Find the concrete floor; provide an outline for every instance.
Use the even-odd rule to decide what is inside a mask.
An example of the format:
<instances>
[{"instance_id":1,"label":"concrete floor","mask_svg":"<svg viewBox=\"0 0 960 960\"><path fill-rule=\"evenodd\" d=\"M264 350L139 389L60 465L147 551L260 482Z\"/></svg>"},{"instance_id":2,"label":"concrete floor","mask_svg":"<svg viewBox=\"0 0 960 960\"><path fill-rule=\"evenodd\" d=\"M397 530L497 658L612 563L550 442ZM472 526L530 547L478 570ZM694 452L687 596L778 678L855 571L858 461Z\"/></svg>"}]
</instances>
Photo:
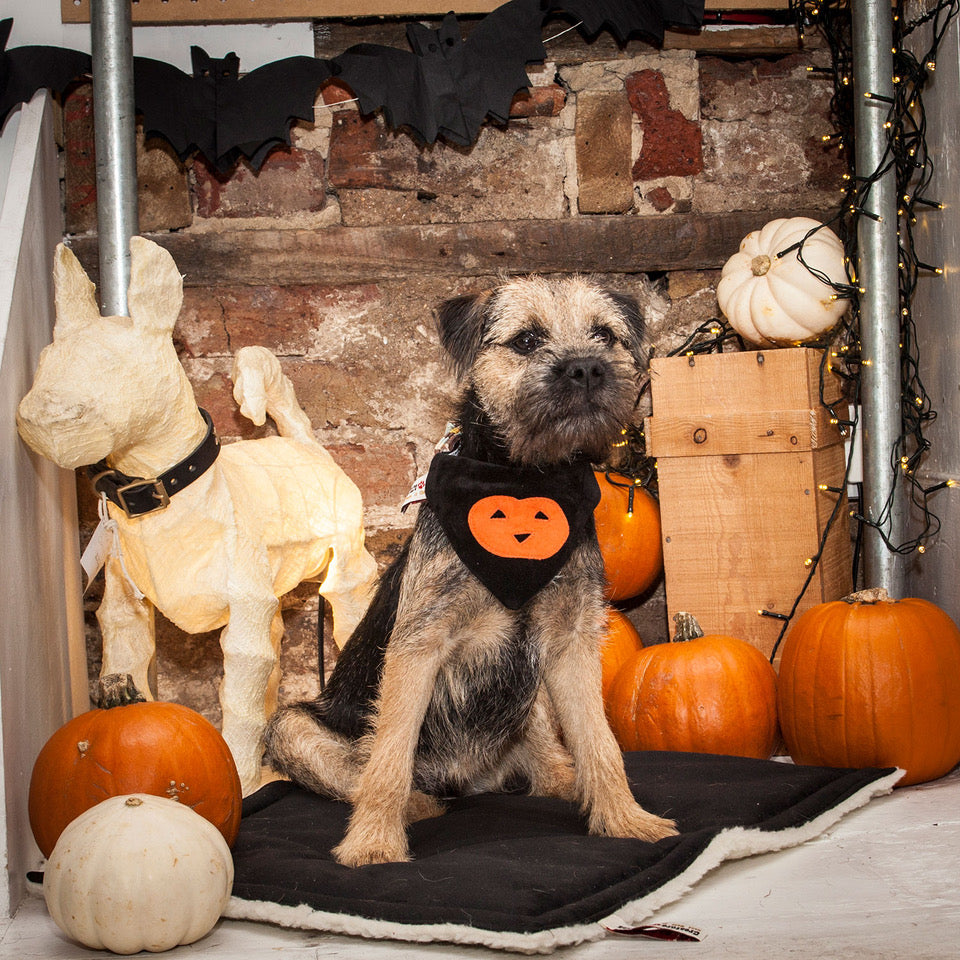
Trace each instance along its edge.
<instances>
[{"instance_id":1,"label":"concrete floor","mask_svg":"<svg viewBox=\"0 0 960 960\"><path fill-rule=\"evenodd\" d=\"M797 847L722 865L680 900L656 913L655 919L699 927L704 938L698 943L661 942L613 937L556 951L559 960L639 960L667 958L671 960L772 960L776 958L866 960L929 960L960 957L960 769L937 781L897 790L850 814L819 838ZM223 921L198 943L168 951L171 960L190 957L217 960L319 960L324 957L369 960L421 957L430 960L476 956L511 956L484 949L362 940L285 929L247 922ZM71 944L48 917L41 897L27 900L14 919L0 921L0 958L12 960L74 960L105 955Z\"/></svg>"}]
</instances>

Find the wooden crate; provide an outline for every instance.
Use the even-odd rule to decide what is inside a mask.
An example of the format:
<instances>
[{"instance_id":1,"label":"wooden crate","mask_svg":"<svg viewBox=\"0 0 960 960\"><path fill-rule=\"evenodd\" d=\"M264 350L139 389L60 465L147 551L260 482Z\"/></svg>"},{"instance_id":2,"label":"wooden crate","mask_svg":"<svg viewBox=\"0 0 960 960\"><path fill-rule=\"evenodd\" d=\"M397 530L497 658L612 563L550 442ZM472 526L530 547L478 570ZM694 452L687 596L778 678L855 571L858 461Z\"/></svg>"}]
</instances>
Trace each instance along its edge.
<instances>
[{"instance_id":1,"label":"wooden crate","mask_svg":"<svg viewBox=\"0 0 960 960\"><path fill-rule=\"evenodd\" d=\"M657 461L663 538L666 596L672 636L674 613L683 610L695 615L706 633L726 633L748 640L769 656L783 625L780 619L760 615L759 610L788 615L803 586L838 497L843 500L814 575L798 607L798 612L823 601L837 599L851 591L849 516L844 487L845 448L840 430L820 401L820 352L802 347L756 352L660 358L651 362L652 415L646 422L647 449ZM839 379L827 370L823 398L831 403L840 399Z\"/></svg>"}]
</instances>

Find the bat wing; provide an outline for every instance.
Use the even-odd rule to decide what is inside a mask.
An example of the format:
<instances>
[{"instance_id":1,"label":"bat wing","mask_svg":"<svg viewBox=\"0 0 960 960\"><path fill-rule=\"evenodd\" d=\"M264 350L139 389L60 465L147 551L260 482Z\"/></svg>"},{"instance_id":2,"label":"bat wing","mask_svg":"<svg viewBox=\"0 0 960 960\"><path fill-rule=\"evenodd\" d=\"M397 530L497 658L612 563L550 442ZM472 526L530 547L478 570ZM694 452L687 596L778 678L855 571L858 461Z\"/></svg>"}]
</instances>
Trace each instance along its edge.
<instances>
[{"instance_id":1,"label":"bat wing","mask_svg":"<svg viewBox=\"0 0 960 960\"><path fill-rule=\"evenodd\" d=\"M7 51L5 47L13 26L13 19L0 20L0 125L11 110L21 103L29 101L38 89L47 88L56 93L61 93L74 81L91 72L90 55L78 51L52 46L23 46Z\"/></svg>"},{"instance_id":2,"label":"bat wing","mask_svg":"<svg viewBox=\"0 0 960 960\"><path fill-rule=\"evenodd\" d=\"M248 158L252 166L258 170L269 151L276 146L290 143L290 124L297 119L313 122L315 100L318 88L335 73L335 69L330 60L305 56L296 56L275 61L253 70L232 84L226 84L220 91L217 113L217 167L238 153Z\"/></svg>"},{"instance_id":3,"label":"bat wing","mask_svg":"<svg viewBox=\"0 0 960 960\"><path fill-rule=\"evenodd\" d=\"M704 12L704 0L560 0L552 3L548 0L544 0L544 8L551 12L564 12L581 23L580 28L585 37L591 39L604 29L609 30L622 46L634 34L645 34L661 44L666 23L685 26L698 26L702 24Z\"/></svg>"},{"instance_id":4,"label":"bat wing","mask_svg":"<svg viewBox=\"0 0 960 960\"><path fill-rule=\"evenodd\" d=\"M518 91L529 87L530 82L525 69L527 64L542 61L547 57L540 32L544 17L541 0L514 0L494 10L478 23L464 44L463 79L461 86L464 108L472 140L476 138L481 124L487 116L505 124L509 118L510 104Z\"/></svg>"},{"instance_id":5,"label":"bat wing","mask_svg":"<svg viewBox=\"0 0 960 960\"><path fill-rule=\"evenodd\" d=\"M433 143L439 132L436 95L424 74L421 58L411 52L376 44L361 43L350 47L333 60L337 70L337 79L349 87L358 99L360 112L367 115L380 110L391 129L407 126L425 143Z\"/></svg>"},{"instance_id":6,"label":"bat wing","mask_svg":"<svg viewBox=\"0 0 960 960\"><path fill-rule=\"evenodd\" d=\"M433 143L439 136L464 146L473 143L487 114L504 122L509 115L509 104L517 90L530 85L524 69L527 62L542 60L545 54L540 35L543 16L539 0L513 0L497 9L479 22L466 42L462 41L456 16L448 14L437 31L412 22L407 31L413 53L381 46L362 44L352 47L334 60L341 70L337 78L349 86L359 99L361 112L369 113L381 108L389 127L408 126L424 143Z\"/></svg>"},{"instance_id":7,"label":"bat wing","mask_svg":"<svg viewBox=\"0 0 960 960\"><path fill-rule=\"evenodd\" d=\"M216 96L213 84L186 73L167 63L147 58L134 57L134 98L137 111L141 113L145 136L160 136L168 141L182 161L195 151L200 151L213 163L216 155Z\"/></svg>"}]
</instances>

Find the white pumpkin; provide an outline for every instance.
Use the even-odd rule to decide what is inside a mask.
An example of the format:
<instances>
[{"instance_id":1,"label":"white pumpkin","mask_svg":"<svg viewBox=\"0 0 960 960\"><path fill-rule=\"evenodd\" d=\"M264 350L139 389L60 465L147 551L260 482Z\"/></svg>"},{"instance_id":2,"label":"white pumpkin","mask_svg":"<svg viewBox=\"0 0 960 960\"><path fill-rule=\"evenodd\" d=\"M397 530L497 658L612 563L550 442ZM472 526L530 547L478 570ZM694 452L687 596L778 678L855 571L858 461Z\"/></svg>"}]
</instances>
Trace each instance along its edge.
<instances>
[{"instance_id":1,"label":"white pumpkin","mask_svg":"<svg viewBox=\"0 0 960 960\"><path fill-rule=\"evenodd\" d=\"M167 798L143 794L110 797L81 814L64 829L53 850L44 870L43 892L50 915L68 936L91 948L129 954L145 950L156 952L198 940L212 930L230 898L234 873L231 853L220 831L186 805Z\"/></svg>"},{"instance_id":2,"label":"white pumpkin","mask_svg":"<svg viewBox=\"0 0 960 960\"><path fill-rule=\"evenodd\" d=\"M837 284L848 284L843 246L835 232L811 218L797 217L772 220L759 230L750 232L741 242L739 250L724 265L717 292L720 308L734 330L750 343L764 347L801 344L815 339L832 328L848 309L849 301L837 298L833 287L819 278L808 266ZM797 248L777 257L802 239L802 262Z\"/></svg>"}]
</instances>

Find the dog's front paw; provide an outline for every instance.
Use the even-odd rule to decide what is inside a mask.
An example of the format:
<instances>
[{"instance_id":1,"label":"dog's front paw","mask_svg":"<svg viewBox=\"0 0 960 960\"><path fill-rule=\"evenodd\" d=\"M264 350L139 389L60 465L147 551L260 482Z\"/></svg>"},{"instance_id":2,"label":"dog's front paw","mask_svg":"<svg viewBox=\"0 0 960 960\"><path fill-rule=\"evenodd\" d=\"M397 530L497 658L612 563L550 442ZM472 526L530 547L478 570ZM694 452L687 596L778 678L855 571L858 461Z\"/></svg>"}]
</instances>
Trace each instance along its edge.
<instances>
[{"instance_id":1,"label":"dog's front paw","mask_svg":"<svg viewBox=\"0 0 960 960\"><path fill-rule=\"evenodd\" d=\"M634 803L621 809L591 812L589 820L589 832L594 835L602 835L621 838L634 838L652 842L679 834L675 821L659 817L644 810L640 805Z\"/></svg>"},{"instance_id":2,"label":"dog's front paw","mask_svg":"<svg viewBox=\"0 0 960 960\"><path fill-rule=\"evenodd\" d=\"M351 827L340 844L332 850L333 857L342 865L349 867L395 862L405 862L411 860L404 829L397 833L393 831L368 831Z\"/></svg>"}]
</instances>

